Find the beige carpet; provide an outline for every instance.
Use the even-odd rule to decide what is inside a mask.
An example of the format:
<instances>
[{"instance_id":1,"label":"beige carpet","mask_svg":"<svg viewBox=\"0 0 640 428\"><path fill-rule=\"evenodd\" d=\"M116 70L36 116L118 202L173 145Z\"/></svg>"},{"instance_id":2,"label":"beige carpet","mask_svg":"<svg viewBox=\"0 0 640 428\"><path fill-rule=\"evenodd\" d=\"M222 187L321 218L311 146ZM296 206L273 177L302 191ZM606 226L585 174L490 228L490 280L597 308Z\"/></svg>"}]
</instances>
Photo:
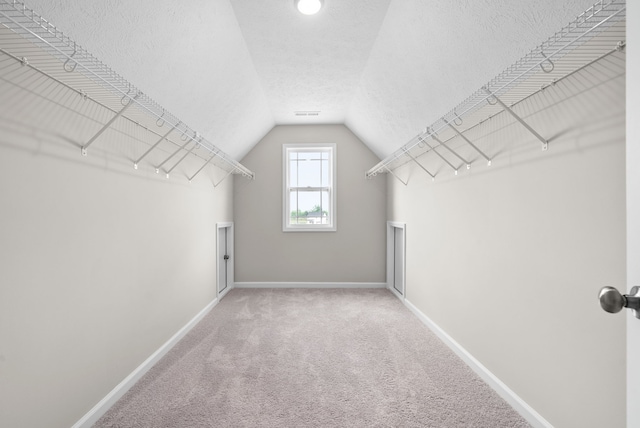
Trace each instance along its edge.
<instances>
[{"instance_id":1,"label":"beige carpet","mask_svg":"<svg viewBox=\"0 0 640 428\"><path fill-rule=\"evenodd\" d=\"M96 427L492 427L530 427L521 417L463 363L387 290L234 289L207 316L98 421Z\"/></svg>"}]
</instances>

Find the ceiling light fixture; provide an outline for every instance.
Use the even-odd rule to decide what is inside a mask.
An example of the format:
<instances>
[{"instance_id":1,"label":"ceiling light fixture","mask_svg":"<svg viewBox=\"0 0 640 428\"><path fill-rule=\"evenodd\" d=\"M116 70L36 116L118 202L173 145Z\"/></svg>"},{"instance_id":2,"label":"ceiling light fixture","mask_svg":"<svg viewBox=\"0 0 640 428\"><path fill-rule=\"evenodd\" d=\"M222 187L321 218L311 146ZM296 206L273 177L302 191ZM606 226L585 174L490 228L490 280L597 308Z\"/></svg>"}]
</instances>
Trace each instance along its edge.
<instances>
[{"instance_id":1,"label":"ceiling light fixture","mask_svg":"<svg viewBox=\"0 0 640 428\"><path fill-rule=\"evenodd\" d=\"M303 14L308 15L312 15L317 13L321 9L323 4L323 0L293 0L298 10Z\"/></svg>"}]
</instances>

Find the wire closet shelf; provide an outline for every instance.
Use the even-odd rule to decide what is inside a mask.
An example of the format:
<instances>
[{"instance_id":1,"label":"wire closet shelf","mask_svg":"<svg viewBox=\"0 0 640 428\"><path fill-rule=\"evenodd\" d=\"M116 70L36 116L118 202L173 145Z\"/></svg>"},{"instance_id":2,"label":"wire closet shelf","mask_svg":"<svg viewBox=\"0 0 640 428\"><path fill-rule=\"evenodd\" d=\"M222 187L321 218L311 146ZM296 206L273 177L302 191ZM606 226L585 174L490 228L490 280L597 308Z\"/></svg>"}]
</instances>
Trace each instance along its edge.
<instances>
[{"instance_id":1,"label":"wire closet shelf","mask_svg":"<svg viewBox=\"0 0 640 428\"><path fill-rule=\"evenodd\" d=\"M89 148L100 136L120 119L132 123L148 132L148 137L143 140L145 146L138 149L139 153L132 162L136 170L139 164L160 145L168 142L177 149L169 158L181 156L179 163L189 155L201 158L204 162L200 168L188 177L190 181L207 166L213 164L226 172L225 178L232 174L239 174L250 179L255 179L254 173L224 152L187 125L109 67L100 61L52 24L18 1L0 0L0 24L21 37L6 42L12 47L17 47L16 52L10 52L4 42L0 52L5 59L17 62L20 66L49 79L106 109L111 113L111 117L81 148L82 156L87 156ZM156 173L160 172L161 165L155 165ZM28 56L20 56L23 52L28 52ZM168 177L170 171L164 170Z\"/></svg>"},{"instance_id":2,"label":"wire closet shelf","mask_svg":"<svg viewBox=\"0 0 640 428\"><path fill-rule=\"evenodd\" d=\"M554 85L558 82L603 59L608 58L611 54L625 52L625 19L626 5L625 0L603 0L596 3L570 23L509 67L433 123L425 128L417 135L365 173L366 178L371 178L380 173L389 173L407 185L394 171L412 161L423 170L434 180L437 173L433 168L426 168L419 158L430 155L447 165L457 174L460 168L470 169L474 160L484 160L490 166L492 162L492 155L470 139L467 132L499 114L506 113L540 141L542 150L547 150L549 142L513 109L520 103ZM466 150L463 157L458 150L461 146Z\"/></svg>"}]
</instances>

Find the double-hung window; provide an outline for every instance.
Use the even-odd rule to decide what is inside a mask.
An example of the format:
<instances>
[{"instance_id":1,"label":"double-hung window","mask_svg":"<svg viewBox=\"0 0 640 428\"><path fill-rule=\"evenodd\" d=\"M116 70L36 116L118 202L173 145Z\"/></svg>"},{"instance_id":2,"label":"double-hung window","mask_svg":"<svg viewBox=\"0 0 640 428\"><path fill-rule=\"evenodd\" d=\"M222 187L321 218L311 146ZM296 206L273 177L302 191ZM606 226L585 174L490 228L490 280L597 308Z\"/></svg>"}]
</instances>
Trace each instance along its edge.
<instances>
[{"instance_id":1,"label":"double-hung window","mask_svg":"<svg viewBox=\"0 0 640 428\"><path fill-rule=\"evenodd\" d=\"M284 180L284 194L283 231L336 231L336 217L335 166L336 148L335 144L284 144L283 148Z\"/></svg>"}]
</instances>

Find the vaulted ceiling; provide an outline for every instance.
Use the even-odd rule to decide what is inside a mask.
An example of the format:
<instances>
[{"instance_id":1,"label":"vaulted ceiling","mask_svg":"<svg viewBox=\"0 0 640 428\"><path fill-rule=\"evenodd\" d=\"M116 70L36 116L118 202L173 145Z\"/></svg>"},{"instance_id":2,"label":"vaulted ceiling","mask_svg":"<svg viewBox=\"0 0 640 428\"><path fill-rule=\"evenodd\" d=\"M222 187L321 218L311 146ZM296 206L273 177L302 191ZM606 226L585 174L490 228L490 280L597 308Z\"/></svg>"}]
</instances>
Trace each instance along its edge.
<instances>
[{"instance_id":1,"label":"vaulted ceiling","mask_svg":"<svg viewBox=\"0 0 640 428\"><path fill-rule=\"evenodd\" d=\"M451 0L446 2L429 0L324 0L324 8L315 16L302 15L295 9L293 0L135 0L25 0L28 5L172 113L237 160L242 158L275 124L345 124L381 158L389 154L592 5L593 0Z\"/></svg>"}]
</instances>

